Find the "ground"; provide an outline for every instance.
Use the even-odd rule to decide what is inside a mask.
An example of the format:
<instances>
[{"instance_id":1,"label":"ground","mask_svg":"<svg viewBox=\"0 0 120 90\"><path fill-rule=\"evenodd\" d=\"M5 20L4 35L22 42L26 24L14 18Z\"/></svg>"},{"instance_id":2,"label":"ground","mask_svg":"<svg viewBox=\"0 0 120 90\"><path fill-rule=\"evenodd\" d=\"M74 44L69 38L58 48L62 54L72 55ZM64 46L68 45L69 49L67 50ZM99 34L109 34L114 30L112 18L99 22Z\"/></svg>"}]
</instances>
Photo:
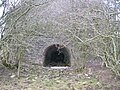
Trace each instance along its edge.
<instances>
[{"instance_id":1,"label":"ground","mask_svg":"<svg viewBox=\"0 0 120 90\"><path fill-rule=\"evenodd\" d=\"M10 70L5 67L2 65L0 65L0 90L120 90L120 79L116 77L110 69L103 67L98 63L100 62L91 63L89 62L86 66L85 70L82 72L78 69L74 70L71 68L66 69L62 70L58 69L60 70L53 69L55 70L49 68L45 68L41 66L37 65L34 64L33 66L31 63L31 67L23 66L21 70L20 76L18 79L16 70Z\"/></svg>"}]
</instances>

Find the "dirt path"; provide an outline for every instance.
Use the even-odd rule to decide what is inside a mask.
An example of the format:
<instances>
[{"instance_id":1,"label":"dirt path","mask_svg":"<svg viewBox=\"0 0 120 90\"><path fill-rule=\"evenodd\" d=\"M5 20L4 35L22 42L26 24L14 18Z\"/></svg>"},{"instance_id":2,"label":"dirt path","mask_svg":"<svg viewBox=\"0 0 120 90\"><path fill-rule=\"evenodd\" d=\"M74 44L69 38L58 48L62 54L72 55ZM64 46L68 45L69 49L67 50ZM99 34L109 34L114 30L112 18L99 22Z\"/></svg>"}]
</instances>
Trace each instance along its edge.
<instances>
[{"instance_id":1,"label":"dirt path","mask_svg":"<svg viewBox=\"0 0 120 90\"><path fill-rule=\"evenodd\" d=\"M82 72L76 71L72 69L60 70L54 70L43 68L39 66L35 65L31 65L31 67L23 67L21 73L21 77L19 78L16 77L16 71L6 69L5 67L1 65L0 68L0 90L120 90L120 80L117 79L110 70L104 67L101 67L100 63L96 62L93 63L89 62L89 63L84 71L85 72Z\"/></svg>"}]
</instances>

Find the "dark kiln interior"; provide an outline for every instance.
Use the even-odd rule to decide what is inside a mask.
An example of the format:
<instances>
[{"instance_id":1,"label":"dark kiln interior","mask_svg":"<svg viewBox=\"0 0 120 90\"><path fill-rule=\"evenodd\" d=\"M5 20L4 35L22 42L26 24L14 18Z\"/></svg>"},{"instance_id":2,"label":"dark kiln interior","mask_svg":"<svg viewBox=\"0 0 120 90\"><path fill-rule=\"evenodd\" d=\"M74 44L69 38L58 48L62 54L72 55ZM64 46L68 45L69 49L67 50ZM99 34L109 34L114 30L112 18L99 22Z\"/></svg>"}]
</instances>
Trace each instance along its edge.
<instances>
[{"instance_id":1,"label":"dark kiln interior","mask_svg":"<svg viewBox=\"0 0 120 90\"><path fill-rule=\"evenodd\" d=\"M68 48L62 45L56 44L54 44L46 48L45 53L44 59L43 66L47 67L60 66L70 66L71 65L70 58L70 54Z\"/></svg>"}]
</instances>

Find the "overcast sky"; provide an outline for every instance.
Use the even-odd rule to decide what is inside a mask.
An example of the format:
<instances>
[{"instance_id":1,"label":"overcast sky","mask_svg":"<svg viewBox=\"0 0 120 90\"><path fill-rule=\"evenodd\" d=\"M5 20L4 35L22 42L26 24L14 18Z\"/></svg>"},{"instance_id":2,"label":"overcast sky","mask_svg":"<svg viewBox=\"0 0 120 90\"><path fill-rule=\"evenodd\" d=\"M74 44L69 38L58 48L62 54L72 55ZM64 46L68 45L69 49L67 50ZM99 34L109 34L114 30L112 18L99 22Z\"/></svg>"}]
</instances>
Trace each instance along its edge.
<instances>
[{"instance_id":1,"label":"overcast sky","mask_svg":"<svg viewBox=\"0 0 120 90\"><path fill-rule=\"evenodd\" d=\"M17 5L18 4L20 0L9 0L8 8L9 6L10 8L12 3L14 6L14 4ZM0 18L2 16L3 8L4 7L0 7ZM2 0L0 0L0 5L2 2Z\"/></svg>"},{"instance_id":2,"label":"overcast sky","mask_svg":"<svg viewBox=\"0 0 120 90\"><path fill-rule=\"evenodd\" d=\"M2 15L3 7L0 7L0 18ZM0 0L0 4L3 2Z\"/></svg>"}]
</instances>

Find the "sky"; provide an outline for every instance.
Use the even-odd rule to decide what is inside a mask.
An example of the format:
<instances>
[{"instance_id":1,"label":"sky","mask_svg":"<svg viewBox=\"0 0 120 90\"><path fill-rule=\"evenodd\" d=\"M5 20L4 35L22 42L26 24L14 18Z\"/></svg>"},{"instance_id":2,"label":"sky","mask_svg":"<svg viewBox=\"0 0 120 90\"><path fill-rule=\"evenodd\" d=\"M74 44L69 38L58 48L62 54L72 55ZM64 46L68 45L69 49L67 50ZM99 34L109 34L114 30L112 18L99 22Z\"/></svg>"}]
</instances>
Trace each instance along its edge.
<instances>
[{"instance_id":1,"label":"sky","mask_svg":"<svg viewBox=\"0 0 120 90\"><path fill-rule=\"evenodd\" d=\"M18 5L16 4L18 4L20 0L9 0L9 6L7 7L12 7L11 3L12 4ZM3 7L0 7L0 16L1 18L4 8ZM2 2L2 0L0 0L0 5Z\"/></svg>"},{"instance_id":2,"label":"sky","mask_svg":"<svg viewBox=\"0 0 120 90\"><path fill-rule=\"evenodd\" d=\"M3 8L4 7L0 7L0 18L2 16ZM3 2L0 0L0 4Z\"/></svg>"}]
</instances>

